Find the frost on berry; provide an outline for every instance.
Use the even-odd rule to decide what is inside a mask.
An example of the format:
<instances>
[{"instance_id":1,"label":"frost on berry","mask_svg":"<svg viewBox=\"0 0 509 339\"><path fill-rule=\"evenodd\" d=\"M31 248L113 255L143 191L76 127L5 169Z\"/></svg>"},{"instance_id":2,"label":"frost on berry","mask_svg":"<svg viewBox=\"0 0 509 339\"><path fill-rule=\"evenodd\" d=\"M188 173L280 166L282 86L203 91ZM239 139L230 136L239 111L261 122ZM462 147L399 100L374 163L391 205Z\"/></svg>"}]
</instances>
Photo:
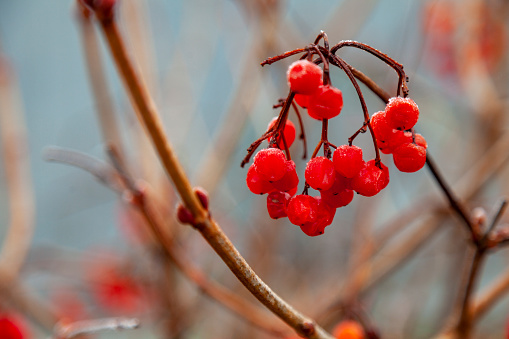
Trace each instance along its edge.
<instances>
[{"instance_id":1,"label":"frost on berry","mask_svg":"<svg viewBox=\"0 0 509 339\"><path fill-rule=\"evenodd\" d=\"M336 339L364 339L366 338L364 330L362 326L357 322L353 320L344 320L335 327L332 332Z\"/></svg>"},{"instance_id":2,"label":"frost on berry","mask_svg":"<svg viewBox=\"0 0 509 339\"><path fill-rule=\"evenodd\" d=\"M276 219L288 216L287 215L287 208L289 201L291 197L289 193L279 191L275 191L268 194L267 199L267 208L269 215L272 219Z\"/></svg>"},{"instance_id":3,"label":"frost on berry","mask_svg":"<svg viewBox=\"0 0 509 339\"><path fill-rule=\"evenodd\" d=\"M330 189L322 191L320 193L322 200L330 206L336 208L342 207L347 205L353 200L354 192L348 188L350 185L350 179L346 178L338 173L336 173L335 180L333 185Z\"/></svg>"},{"instance_id":4,"label":"frost on berry","mask_svg":"<svg viewBox=\"0 0 509 339\"><path fill-rule=\"evenodd\" d=\"M249 168L247 174L246 181L248 188L252 193L257 194L265 194L270 192L274 190L274 186L267 180L262 177L256 170L256 169L253 163Z\"/></svg>"},{"instance_id":5,"label":"frost on berry","mask_svg":"<svg viewBox=\"0 0 509 339\"><path fill-rule=\"evenodd\" d=\"M286 171L283 177L276 181L272 182L272 186L277 189L286 192L293 189L298 185L299 181L298 175L296 171L296 167L294 161L288 160L285 165L286 165Z\"/></svg>"},{"instance_id":6,"label":"frost on berry","mask_svg":"<svg viewBox=\"0 0 509 339\"><path fill-rule=\"evenodd\" d=\"M316 199L308 195L296 195L290 199L287 209L287 214L290 221L293 225L301 226L306 224L315 222L317 219L317 213L318 203Z\"/></svg>"},{"instance_id":7,"label":"frost on berry","mask_svg":"<svg viewBox=\"0 0 509 339\"><path fill-rule=\"evenodd\" d=\"M424 148L425 149L427 149L428 146L426 141L424 137L420 134L419 133L415 133L415 144L420 146Z\"/></svg>"},{"instance_id":8,"label":"frost on berry","mask_svg":"<svg viewBox=\"0 0 509 339\"><path fill-rule=\"evenodd\" d=\"M283 136L279 136L277 142L277 147L283 149L285 144L281 141L283 137L286 143L287 147L291 146L295 139L296 134L296 130L295 126L290 120L286 120L286 122L283 131ZM269 130L276 124L278 117L274 117L271 121L268 126L268 130Z\"/></svg>"},{"instance_id":9,"label":"frost on berry","mask_svg":"<svg viewBox=\"0 0 509 339\"><path fill-rule=\"evenodd\" d=\"M316 217L315 221L306 223L301 225L301 229L306 235L311 236L317 236L323 234L325 227L329 226L332 222L335 215L336 209L327 204L323 201L321 197L315 197L316 203L315 207L316 209Z\"/></svg>"},{"instance_id":10,"label":"frost on berry","mask_svg":"<svg viewBox=\"0 0 509 339\"><path fill-rule=\"evenodd\" d=\"M308 162L306 167L305 174L305 178L307 183L313 188L317 190L327 190L332 186L334 182L335 174L334 165L332 161L324 157L315 157Z\"/></svg>"},{"instance_id":11,"label":"frost on berry","mask_svg":"<svg viewBox=\"0 0 509 339\"><path fill-rule=\"evenodd\" d=\"M283 151L279 149L275 148L270 148L266 149L263 149L258 152L257 153L254 158L254 163L253 163L257 173L263 178L269 181L274 181L278 180L282 178L286 172L286 158Z\"/></svg>"},{"instance_id":12,"label":"frost on berry","mask_svg":"<svg viewBox=\"0 0 509 339\"><path fill-rule=\"evenodd\" d=\"M408 143L400 146L393 152L393 157L395 166L402 172L415 172L421 169L424 165L426 161L426 149L423 147L412 143Z\"/></svg>"},{"instance_id":13,"label":"frost on berry","mask_svg":"<svg viewBox=\"0 0 509 339\"><path fill-rule=\"evenodd\" d=\"M384 170L383 170L376 166L374 159L373 160L366 162L365 166L361 169L357 175L352 179L351 183L352 187L357 193L361 195L370 197L375 195L381 191L382 189L386 187L389 181L389 174L385 166Z\"/></svg>"},{"instance_id":14,"label":"frost on berry","mask_svg":"<svg viewBox=\"0 0 509 339\"><path fill-rule=\"evenodd\" d=\"M305 94L309 95L316 91L320 85L322 81L322 76L323 72L321 68L317 65L307 60L298 60L290 65L287 74L287 78L288 84L291 90L297 93L301 94Z\"/></svg>"},{"instance_id":15,"label":"frost on berry","mask_svg":"<svg viewBox=\"0 0 509 339\"><path fill-rule=\"evenodd\" d=\"M340 114L341 110L343 106L343 101L342 92L338 89L332 86L328 85L322 85L310 96L308 108L308 113L311 117L319 120L324 119L330 119Z\"/></svg>"},{"instance_id":16,"label":"frost on berry","mask_svg":"<svg viewBox=\"0 0 509 339\"><path fill-rule=\"evenodd\" d=\"M343 176L349 178L354 177L360 170L364 165L362 154L362 150L360 147L356 146L341 145L334 151L333 156L333 161L335 170Z\"/></svg>"},{"instance_id":17,"label":"frost on berry","mask_svg":"<svg viewBox=\"0 0 509 339\"><path fill-rule=\"evenodd\" d=\"M395 97L390 99L385 109L386 117L389 123L392 127L397 129L404 130L411 129L417 123L419 115L419 110L417 104L410 98Z\"/></svg>"}]
</instances>

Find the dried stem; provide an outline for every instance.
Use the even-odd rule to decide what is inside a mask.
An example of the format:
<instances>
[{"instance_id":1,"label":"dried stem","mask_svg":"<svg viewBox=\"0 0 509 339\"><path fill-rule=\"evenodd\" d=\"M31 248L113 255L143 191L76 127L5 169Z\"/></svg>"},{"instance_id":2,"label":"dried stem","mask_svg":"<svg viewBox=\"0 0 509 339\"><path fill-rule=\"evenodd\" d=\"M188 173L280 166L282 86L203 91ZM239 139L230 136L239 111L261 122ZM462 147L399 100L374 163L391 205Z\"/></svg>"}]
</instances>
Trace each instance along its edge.
<instances>
[{"instance_id":1,"label":"dried stem","mask_svg":"<svg viewBox=\"0 0 509 339\"><path fill-rule=\"evenodd\" d=\"M216 222L212 219L208 213L201 205L193 191L191 186L164 132L160 118L155 106L146 89L136 73L132 64L128 58L125 47L113 18L103 18L99 17L100 23L114 59L115 63L139 115L142 120L167 173L176 187L186 207L190 210L196 221L195 227L235 275L254 296L263 304L300 334L309 338L333 338L311 319L298 312L270 289L255 273L233 245ZM293 93L290 93L288 102L293 99Z\"/></svg>"}]
</instances>

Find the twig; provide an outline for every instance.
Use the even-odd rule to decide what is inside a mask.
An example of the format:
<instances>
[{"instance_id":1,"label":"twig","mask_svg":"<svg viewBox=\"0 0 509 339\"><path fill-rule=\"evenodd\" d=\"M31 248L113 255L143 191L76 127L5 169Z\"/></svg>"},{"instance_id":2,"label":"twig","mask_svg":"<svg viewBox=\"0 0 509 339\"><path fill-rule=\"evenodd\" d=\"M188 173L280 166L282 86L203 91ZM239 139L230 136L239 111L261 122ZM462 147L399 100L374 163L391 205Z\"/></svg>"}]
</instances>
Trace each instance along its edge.
<instances>
[{"instance_id":1,"label":"twig","mask_svg":"<svg viewBox=\"0 0 509 339\"><path fill-rule=\"evenodd\" d=\"M96 11L104 34L118 70L130 95L132 101L156 149L165 170L171 179L182 199L184 204L195 218L195 227L226 264L234 274L257 299L299 333L309 338L333 338L311 319L298 312L270 289L255 273L233 245L216 222L212 219L207 211L203 208L195 194L164 132L160 118L155 106L144 85L139 78L129 58L114 19L112 16L105 16Z\"/></svg>"},{"instance_id":2,"label":"twig","mask_svg":"<svg viewBox=\"0 0 509 339\"><path fill-rule=\"evenodd\" d=\"M104 318L102 319L86 320L74 322L69 324L57 324L55 330L54 339L71 339L81 335L92 334L104 331L113 331L137 329L140 325L140 321L135 318Z\"/></svg>"}]
</instances>

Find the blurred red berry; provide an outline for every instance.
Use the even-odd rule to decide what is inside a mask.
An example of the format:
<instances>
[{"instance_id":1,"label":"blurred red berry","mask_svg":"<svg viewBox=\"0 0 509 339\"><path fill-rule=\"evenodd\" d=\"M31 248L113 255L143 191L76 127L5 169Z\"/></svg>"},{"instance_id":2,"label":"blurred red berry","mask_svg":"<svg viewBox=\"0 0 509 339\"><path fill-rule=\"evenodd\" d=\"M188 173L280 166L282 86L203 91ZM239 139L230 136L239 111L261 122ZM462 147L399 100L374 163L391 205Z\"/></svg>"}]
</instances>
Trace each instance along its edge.
<instances>
[{"instance_id":1,"label":"blurred red berry","mask_svg":"<svg viewBox=\"0 0 509 339\"><path fill-rule=\"evenodd\" d=\"M351 320L344 320L335 327L332 332L336 339L365 339L365 333L361 325L355 321Z\"/></svg>"},{"instance_id":2,"label":"blurred red berry","mask_svg":"<svg viewBox=\"0 0 509 339\"><path fill-rule=\"evenodd\" d=\"M287 147L290 147L293 143L295 139L296 133L296 129L294 124L289 120L287 120L285 124L285 126L283 130L283 136L285 140ZM274 117L271 121L268 126L268 130L272 128L276 123L278 118ZM282 139L281 135L278 139L277 146L282 149L284 148L284 143L281 141Z\"/></svg>"},{"instance_id":3,"label":"blurred red berry","mask_svg":"<svg viewBox=\"0 0 509 339\"><path fill-rule=\"evenodd\" d=\"M0 338L5 339L25 339L29 337L26 332L24 327L20 320L13 316L9 314L5 313L0 313Z\"/></svg>"}]
</instances>

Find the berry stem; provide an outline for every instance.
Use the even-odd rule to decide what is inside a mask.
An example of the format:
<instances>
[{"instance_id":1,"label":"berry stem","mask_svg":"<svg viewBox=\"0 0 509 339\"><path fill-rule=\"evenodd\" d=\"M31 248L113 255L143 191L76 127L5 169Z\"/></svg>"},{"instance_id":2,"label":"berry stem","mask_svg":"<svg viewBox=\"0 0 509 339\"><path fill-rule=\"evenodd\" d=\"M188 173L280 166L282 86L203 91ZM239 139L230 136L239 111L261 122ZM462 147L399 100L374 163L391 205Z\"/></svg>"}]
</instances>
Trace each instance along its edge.
<instances>
[{"instance_id":1,"label":"berry stem","mask_svg":"<svg viewBox=\"0 0 509 339\"><path fill-rule=\"evenodd\" d=\"M323 39L324 43L324 48L327 50L329 50L329 42L327 34L322 30L321 30L319 34L316 38L314 42L315 45L319 45L318 44L321 39Z\"/></svg>"},{"instance_id":2,"label":"berry stem","mask_svg":"<svg viewBox=\"0 0 509 339\"><path fill-rule=\"evenodd\" d=\"M335 54L340 48L347 46L358 48L366 51L383 61L395 70L398 73L399 79L398 78L397 96L399 96L402 89L403 93L403 96L406 97L408 96L407 78L402 65L387 55L376 49L366 44L351 40L345 40L340 42L334 46L330 50L331 54Z\"/></svg>"},{"instance_id":3,"label":"berry stem","mask_svg":"<svg viewBox=\"0 0 509 339\"><path fill-rule=\"evenodd\" d=\"M294 109L295 113L297 116L301 132L299 136L299 140L300 138L303 142L303 149L304 149L302 158L305 159L306 159L307 155L307 144L305 132L301 116L297 106L293 100L292 102L292 106Z\"/></svg>"},{"instance_id":4,"label":"berry stem","mask_svg":"<svg viewBox=\"0 0 509 339\"><path fill-rule=\"evenodd\" d=\"M130 95L132 101L143 122L166 172L168 174L180 195L186 208L190 210L196 222L194 226L244 286L265 306L289 325L299 334L309 338L333 338L324 329L317 325L315 321L305 316L296 310L279 296L263 281L256 274L224 233L220 227L211 217L207 210L202 206L193 189L165 134L161 120L154 103L145 86L137 74L131 61L128 56L124 43L114 20L110 18L103 19L99 17L102 30L105 36L119 72ZM294 93L290 92L279 118L277 129L284 125Z\"/></svg>"},{"instance_id":5,"label":"berry stem","mask_svg":"<svg viewBox=\"0 0 509 339\"><path fill-rule=\"evenodd\" d=\"M261 66L270 65L278 61L297 54L308 51L308 50L307 46L306 48L302 48L293 50L292 51L288 51L280 55L269 58L265 60L260 63Z\"/></svg>"}]
</instances>

